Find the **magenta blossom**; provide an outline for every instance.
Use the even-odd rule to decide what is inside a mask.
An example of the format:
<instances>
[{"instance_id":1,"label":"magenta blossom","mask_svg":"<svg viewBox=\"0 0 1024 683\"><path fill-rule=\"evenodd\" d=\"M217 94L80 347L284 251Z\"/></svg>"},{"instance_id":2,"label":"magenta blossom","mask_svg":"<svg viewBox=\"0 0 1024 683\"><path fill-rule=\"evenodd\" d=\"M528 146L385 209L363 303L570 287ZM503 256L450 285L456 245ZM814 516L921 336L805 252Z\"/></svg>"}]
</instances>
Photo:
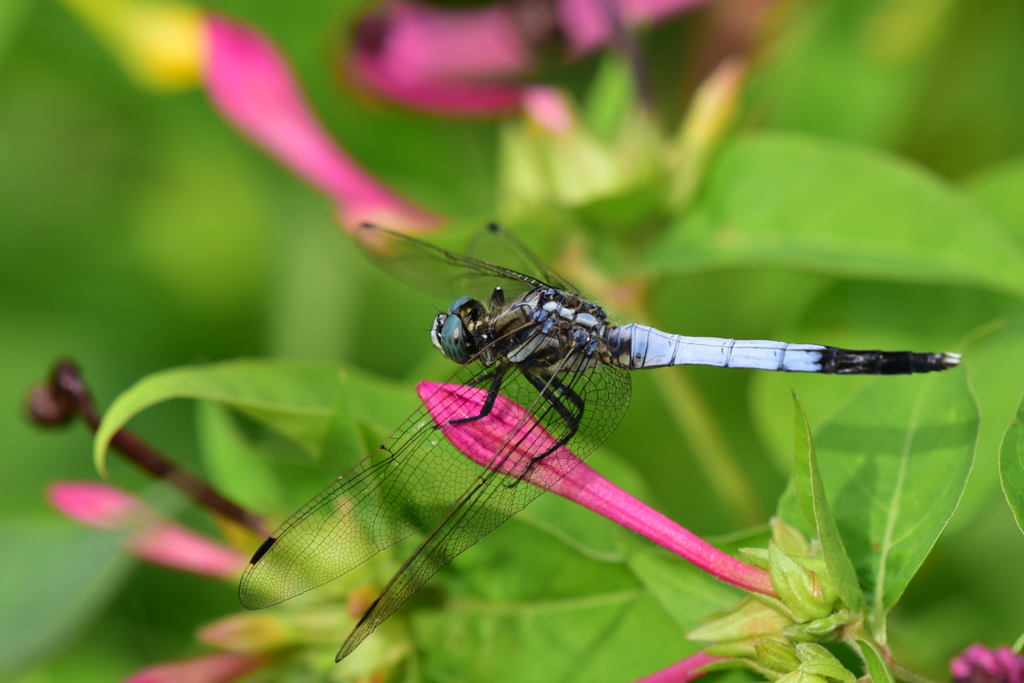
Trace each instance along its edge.
<instances>
[{"instance_id":1,"label":"magenta blossom","mask_svg":"<svg viewBox=\"0 0 1024 683\"><path fill-rule=\"evenodd\" d=\"M1010 648L1005 646L994 649L990 649L980 644L973 644L950 662L950 671L956 683L1024 683L1024 656Z\"/></svg>"},{"instance_id":2,"label":"magenta blossom","mask_svg":"<svg viewBox=\"0 0 1024 683\"><path fill-rule=\"evenodd\" d=\"M197 657L154 665L140 670L124 681L124 683L229 683L240 679L264 666L266 659L245 653L219 652Z\"/></svg>"},{"instance_id":3,"label":"magenta blossom","mask_svg":"<svg viewBox=\"0 0 1024 683\"><path fill-rule=\"evenodd\" d=\"M538 421L516 402L499 395L490 413L482 419L455 424L450 421L480 414L488 392L484 389L460 385L421 382L416 390L445 436L461 453L482 466L520 478L575 502L653 541L713 575L738 587L768 595L776 595L767 572L744 563L710 545L694 534L614 485L564 447L555 448L557 441ZM531 456L554 448L553 452L531 465Z\"/></svg>"},{"instance_id":4,"label":"magenta blossom","mask_svg":"<svg viewBox=\"0 0 1024 683\"><path fill-rule=\"evenodd\" d=\"M573 57L606 46L615 39L616 29L610 11L615 11L626 28L653 23L702 3L704 0L559 0L555 3L520 1L499 2L485 7L450 9L404 0L389 3L365 18L357 29L355 48L346 69L352 78L387 99L421 110L452 115L482 116L513 113L520 105L524 85L519 81L535 67L534 53L538 46L562 35Z\"/></svg>"},{"instance_id":5,"label":"magenta blossom","mask_svg":"<svg viewBox=\"0 0 1024 683\"><path fill-rule=\"evenodd\" d=\"M52 505L65 515L86 525L106 529L126 529L130 531L125 542L126 550L139 559L183 571L219 578L229 578L239 573L247 563L247 557L232 549L162 517L134 495L112 486L94 482L56 482L48 488L47 495Z\"/></svg>"},{"instance_id":6,"label":"magenta blossom","mask_svg":"<svg viewBox=\"0 0 1024 683\"><path fill-rule=\"evenodd\" d=\"M634 683L687 683L705 674L704 667L725 659L700 652L698 652L666 668L649 675Z\"/></svg>"},{"instance_id":7,"label":"magenta blossom","mask_svg":"<svg viewBox=\"0 0 1024 683\"><path fill-rule=\"evenodd\" d=\"M431 228L441 223L438 217L410 203L379 183L342 150L313 113L295 77L278 49L258 31L214 14L205 16L207 47L204 80L209 96L220 112L243 132L294 172L335 201L342 224L351 230L363 222L386 224L398 230L411 231Z\"/></svg>"}]
</instances>

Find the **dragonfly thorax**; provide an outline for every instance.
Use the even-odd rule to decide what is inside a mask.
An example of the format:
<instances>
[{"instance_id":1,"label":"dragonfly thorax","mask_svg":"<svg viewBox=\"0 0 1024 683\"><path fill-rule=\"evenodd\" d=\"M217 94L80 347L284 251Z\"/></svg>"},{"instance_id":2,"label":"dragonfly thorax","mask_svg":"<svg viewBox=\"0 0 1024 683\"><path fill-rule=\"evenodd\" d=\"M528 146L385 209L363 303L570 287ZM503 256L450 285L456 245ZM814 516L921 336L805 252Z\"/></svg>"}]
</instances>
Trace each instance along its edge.
<instances>
[{"instance_id":1,"label":"dragonfly thorax","mask_svg":"<svg viewBox=\"0 0 1024 683\"><path fill-rule=\"evenodd\" d=\"M464 365L475 359L487 365L503 361L513 364L556 365L558 360L568 355L578 360L562 365L568 371L578 371L590 367L600 359L607 362L608 351L604 342L606 333L615 328L608 326L605 313L599 306L571 292L550 288L537 288L507 303L501 290L496 290L488 306L466 296L456 299L446 312L436 315L431 330L431 341L448 359Z\"/></svg>"}]
</instances>

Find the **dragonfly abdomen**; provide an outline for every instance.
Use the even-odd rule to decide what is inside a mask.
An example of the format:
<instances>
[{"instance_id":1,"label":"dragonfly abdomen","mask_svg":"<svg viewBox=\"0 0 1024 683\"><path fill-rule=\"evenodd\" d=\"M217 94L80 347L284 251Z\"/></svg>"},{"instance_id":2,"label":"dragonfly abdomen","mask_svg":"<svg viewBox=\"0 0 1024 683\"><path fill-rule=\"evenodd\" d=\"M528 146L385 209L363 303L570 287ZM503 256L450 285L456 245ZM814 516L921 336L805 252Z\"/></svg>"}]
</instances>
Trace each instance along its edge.
<instances>
[{"instance_id":1,"label":"dragonfly abdomen","mask_svg":"<svg viewBox=\"0 0 1024 683\"><path fill-rule=\"evenodd\" d=\"M960 354L874 351L858 351L820 345L790 343L766 340L741 340L707 337L690 337L665 333L644 325L632 324L608 331L607 342L611 355L611 362L629 369L653 368L680 365L705 365L721 367L835 374L906 374L942 370L958 365Z\"/></svg>"}]
</instances>

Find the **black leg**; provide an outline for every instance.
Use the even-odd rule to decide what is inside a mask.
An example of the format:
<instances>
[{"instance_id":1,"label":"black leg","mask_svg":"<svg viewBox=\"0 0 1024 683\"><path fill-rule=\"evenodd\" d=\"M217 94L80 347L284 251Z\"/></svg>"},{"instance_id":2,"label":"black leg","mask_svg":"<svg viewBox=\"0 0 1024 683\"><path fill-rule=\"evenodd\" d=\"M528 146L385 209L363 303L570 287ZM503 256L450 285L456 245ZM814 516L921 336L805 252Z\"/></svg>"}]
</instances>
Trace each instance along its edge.
<instances>
[{"instance_id":1,"label":"black leg","mask_svg":"<svg viewBox=\"0 0 1024 683\"><path fill-rule=\"evenodd\" d=\"M451 425L472 422L483 418L490 414L498 395L505 372L505 368L501 368L488 375L488 377L493 377L493 382L479 414L474 416L447 421L444 425L439 425L438 428Z\"/></svg>"},{"instance_id":2,"label":"black leg","mask_svg":"<svg viewBox=\"0 0 1024 683\"><path fill-rule=\"evenodd\" d=\"M537 377L527 370L523 370L523 374L539 393L565 421L568 428L565 434L549 449L543 453L531 458L531 463L539 461L567 443L575 434L580 426L584 405L584 400L568 386L554 375L544 379ZM558 394L564 397L577 406L575 413L566 405Z\"/></svg>"}]
</instances>

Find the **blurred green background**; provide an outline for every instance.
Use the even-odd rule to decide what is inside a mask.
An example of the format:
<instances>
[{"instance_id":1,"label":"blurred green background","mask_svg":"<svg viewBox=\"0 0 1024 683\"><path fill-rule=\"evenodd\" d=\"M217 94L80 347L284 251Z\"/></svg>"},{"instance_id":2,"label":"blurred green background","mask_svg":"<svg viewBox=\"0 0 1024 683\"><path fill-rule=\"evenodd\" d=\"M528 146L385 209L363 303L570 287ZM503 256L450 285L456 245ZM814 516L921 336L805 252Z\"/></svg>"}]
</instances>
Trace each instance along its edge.
<instances>
[{"instance_id":1,"label":"blurred green background","mask_svg":"<svg viewBox=\"0 0 1024 683\"><path fill-rule=\"evenodd\" d=\"M237 609L234 585L125 562L90 562L98 534L76 528L48 508L45 485L58 479L96 479L84 426L44 434L24 419L25 394L64 354L79 361L101 407L143 375L169 367L245 356L323 359L346 363L384 378L409 382L438 359L424 332L443 301L418 293L372 268L338 227L333 205L256 149L213 111L202 91L158 93L135 84L87 27L53 0L4 0L0 5L0 391L0 614L19 593L52 593L59 618L23 649L16 681L114 681L147 664L204 651L192 638L198 625ZM898 266L849 264L764 251L731 256L690 242L708 215L742 215L745 198L728 196L744 172L769 181L777 166L756 149L731 147L711 169L693 211L649 228L669 245L646 265L652 310L663 329L685 334L937 351L960 349L972 331L982 329L966 357L985 420L973 478L962 508L892 618L891 644L903 663L942 679L946 660L971 642L1011 643L1024 628L1024 598L1019 583L1024 543L998 488L995 463L999 440L1024 387L1021 289L997 283L1024 280L1024 272L991 272L977 278ZM732 137L784 132L829 145L857 144L893 167L908 168L1020 249L1024 234L1024 4L1014 0L822 0L774 3L754 33L750 72ZM376 176L426 207L466 224L504 218L498 211L501 122L448 120L370 102L335 83L322 47L349 27L363 7L352 0L287 4L269 1L222 4L260 27L286 50L337 140ZM688 370L753 488L751 506L766 518L786 483L792 438L791 386L801 392L812 426L824 420L862 381L697 368ZM689 450L652 375L635 373L633 406L608 444L646 479L656 506L698 534L725 534L754 523L722 501ZM665 130L676 128L694 89L726 50L733 2L722 0L640 34ZM140 415L130 426L186 467L199 471L192 403L171 402ZM599 69L600 54L566 65L553 58L541 77L583 98ZM520 215L512 226L549 259L562 238L556 210L534 224ZM853 233L859 220L891 209L839 188L835 200ZM616 248L600 220L589 225L577 215L572 230L585 234L596 252ZM915 236L927 254L974 243L969 232L953 244L940 232ZM113 457L111 482L144 491L147 479ZM0 639L18 643L18 622L33 615L6 613ZM210 531L201 511L188 510L182 519ZM513 521L481 543L517 532Z\"/></svg>"}]
</instances>

